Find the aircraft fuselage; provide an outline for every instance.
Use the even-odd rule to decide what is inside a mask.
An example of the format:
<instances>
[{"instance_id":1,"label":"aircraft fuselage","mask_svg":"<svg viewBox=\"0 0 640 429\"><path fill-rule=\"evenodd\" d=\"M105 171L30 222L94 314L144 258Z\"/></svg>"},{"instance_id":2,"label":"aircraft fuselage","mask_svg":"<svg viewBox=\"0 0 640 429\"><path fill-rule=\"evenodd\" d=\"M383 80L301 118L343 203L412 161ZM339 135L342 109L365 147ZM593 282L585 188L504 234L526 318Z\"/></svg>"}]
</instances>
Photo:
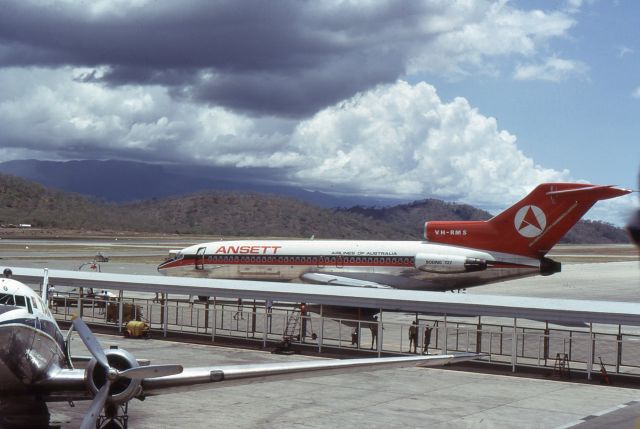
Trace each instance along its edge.
<instances>
[{"instance_id":1,"label":"aircraft fuselage","mask_svg":"<svg viewBox=\"0 0 640 429\"><path fill-rule=\"evenodd\" d=\"M0 396L8 392L15 393L28 388L46 377L48 372L66 367L66 360L64 339L52 315L41 299L34 291L18 282L5 278L0 278L0 381Z\"/></svg>"},{"instance_id":2,"label":"aircraft fuselage","mask_svg":"<svg viewBox=\"0 0 640 429\"><path fill-rule=\"evenodd\" d=\"M253 280L298 281L325 283L319 278L316 282L313 274L328 274L361 281L363 286L370 282L395 288L429 290L450 290L485 284L506 279L540 274L542 261L520 256L430 243L422 241L362 241L328 240L238 240L205 243L189 247L177 253L175 257L160 265L159 270L168 275Z\"/></svg>"}]
</instances>

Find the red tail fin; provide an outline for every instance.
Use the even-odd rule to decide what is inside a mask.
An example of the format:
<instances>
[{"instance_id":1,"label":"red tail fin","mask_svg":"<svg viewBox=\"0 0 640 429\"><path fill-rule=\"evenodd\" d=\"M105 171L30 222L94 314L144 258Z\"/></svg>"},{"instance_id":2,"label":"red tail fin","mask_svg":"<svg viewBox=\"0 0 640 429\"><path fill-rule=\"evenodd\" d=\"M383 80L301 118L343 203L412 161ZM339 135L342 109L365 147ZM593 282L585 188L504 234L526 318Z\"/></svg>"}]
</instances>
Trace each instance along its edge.
<instances>
[{"instance_id":1,"label":"red tail fin","mask_svg":"<svg viewBox=\"0 0 640 429\"><path fill-rule=\"evenodd\" d=\"M425 237L427 241L493 251L509 253L538 258L544 256L565 234L597 201L621 196L632 191L615 187L568 183L546 183L538 186L522 200L488 221L430 221L425 224Z\"/></svg>"}]
</instances>

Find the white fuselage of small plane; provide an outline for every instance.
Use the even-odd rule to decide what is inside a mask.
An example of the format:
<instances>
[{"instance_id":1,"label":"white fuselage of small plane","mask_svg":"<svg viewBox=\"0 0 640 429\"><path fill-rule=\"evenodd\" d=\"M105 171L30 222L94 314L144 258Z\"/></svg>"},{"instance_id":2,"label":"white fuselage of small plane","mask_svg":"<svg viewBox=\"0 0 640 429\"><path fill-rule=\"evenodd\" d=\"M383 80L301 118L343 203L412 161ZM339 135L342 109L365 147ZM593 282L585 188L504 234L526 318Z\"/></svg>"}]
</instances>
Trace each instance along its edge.
<instances>
[{"instance_id":1,"label":"white fuselage of small plane","mask_svg":"<svg viewBox=\"0 0 640 429\"><path fill-rule=\"evenodd\" d=\"M10 278L0 278L0 381L0 397L5 392L15 392L33 385L44 378L51 372L61 368L67 367L64 340L56 322L48 308L37 293L27 286Z\"/></svg>"},{"instance_id":2,"label":"white fuselage of small plane","mask_svg":"<svg viewBox=\"0 0 640 429\"><path fill-rule=\"evenodd\" d=\"M174 257L159 266L160 271L169 275L253 280L298 281L374 287L384 286L404 289L441 290L457 289L484 284L506 279L541 274L541 260L521 256L418 241L364 241L342 240L238 240L212 242L191 246L176 253ZM329 281L331 276L339 277L339 281ZM347 279L354 280L351 285Z\"/></svg>"}]
</instances>

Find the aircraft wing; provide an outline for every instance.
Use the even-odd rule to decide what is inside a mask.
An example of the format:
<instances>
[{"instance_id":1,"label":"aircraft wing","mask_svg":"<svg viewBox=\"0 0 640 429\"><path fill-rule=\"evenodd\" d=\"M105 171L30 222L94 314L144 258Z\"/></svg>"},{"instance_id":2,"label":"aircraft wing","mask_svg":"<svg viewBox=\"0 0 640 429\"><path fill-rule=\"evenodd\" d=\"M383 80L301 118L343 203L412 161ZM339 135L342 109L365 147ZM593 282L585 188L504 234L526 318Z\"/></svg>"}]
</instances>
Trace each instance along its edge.
<instances>
[{"instance_id":1,"label":"aircraft wing","mask_svg":"<svg viewBox=\"0 0 640 429\"><path fill-rule=\"evenodd\" d=\"M300 278L306 282L317 284L324 284L338 286L365 287L371 288L394 289L390 286L386 285L380 283L341 276L323 273L305 273Z\"/></svg>"},{"instance_id":2,"label":"aircraft wing","mask_svg":"<svg viewBox=\"0 0 640 429\"><path fill-rule=\"evenodd\" d=\"M364 371L411 367L431 367L472 360L482 355L474 353L456 353L444 355L414 356L349 359L317 359L305 361L227 365L187 368L177 375L142 379L143 396L154 396L162 394L183 392L289 379L294 379ZM59 369L33 386L35 392L48 401L87 400L93 397L87 387L85 369Z\"/></svg>"},{"instance_id":3,"label":"aircraft wing","mask_svg":"<svg viewBox=\"0 0 640 429\"><path fill-rule=\"evenodd\" d=\"M92 396L88 390L85 378L85 369L66 369L62 368L48 373L46 378L42 379L32 386L32 390L48 401L61 401L74 400L91 399Z\"/></svg>"},{"instance_id":4,"label":"aircraft wing","mask_svg":"<svg viewBox=\"0 0 640 429\"><path fill-rule=\"evenodd\" d=\"M481 355L474 353L454 353L456 354L420 356L349 359L338 360L330 359L323 359L293 362L286 362L254 364L230 365L211 367L185 368L183 372L176 375L146 379L142 383L145 395L151 396L160 394L207 389L289 379L295 379L353 372L418 366L422 367L443 365L476 359Z\"/></svg>"}]
</instances>

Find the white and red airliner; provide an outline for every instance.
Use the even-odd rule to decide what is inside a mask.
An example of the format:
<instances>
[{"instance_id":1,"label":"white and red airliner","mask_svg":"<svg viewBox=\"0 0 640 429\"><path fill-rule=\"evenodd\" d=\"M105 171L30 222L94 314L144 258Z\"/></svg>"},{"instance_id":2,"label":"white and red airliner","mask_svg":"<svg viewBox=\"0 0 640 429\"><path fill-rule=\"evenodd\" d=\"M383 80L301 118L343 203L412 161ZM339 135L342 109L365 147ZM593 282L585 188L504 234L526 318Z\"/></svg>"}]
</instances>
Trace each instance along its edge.
<instances>
[{"instance_id":1,"label":"white and red airliner","mask_svg":"<svg viewBox=\"0 0 640 429\"><path fill-rule=\"evenodd\" d=\"M427 221L424 227L424 241L300 240L263 240L259 239L211 242L194 245L176 252L172 258L159 265L159 272L171 275L253 280L296 281L334 285L425 290L454 290L510 279L540 274L549 275L560 271L560 264L544 256L565 234L597 201L625 195L631 191L617 187L570 183L546 183L538 186L519 202L487 221Z\"/></svg>"}]
</instances>

